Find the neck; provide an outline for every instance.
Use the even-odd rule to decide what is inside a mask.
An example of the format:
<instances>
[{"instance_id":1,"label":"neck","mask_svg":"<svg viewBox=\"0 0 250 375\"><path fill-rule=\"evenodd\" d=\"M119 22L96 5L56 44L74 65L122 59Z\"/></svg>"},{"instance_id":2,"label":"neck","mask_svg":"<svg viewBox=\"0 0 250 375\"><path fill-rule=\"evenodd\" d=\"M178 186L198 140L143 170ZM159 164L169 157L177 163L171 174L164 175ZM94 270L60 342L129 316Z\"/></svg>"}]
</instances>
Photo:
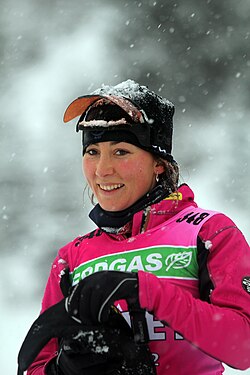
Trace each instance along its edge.
<instances>
[{"instance_id":1,"label":"neck","mask_svg":"<svg viewBox=\"0 0 250 375\"><path fill-rule=\"evenodd\" d=\"M136 202L131 206L121 211L104 211L98 203L90 212L89 216L94 223L100 228L107 232L112 233L120 233L127 224L130 223L135 213L136 213L150 206L159 202L166 197L171 193L170 189L163 188L162 184L158 184L149 192L142 197Z\"/></svg>"}]
</instances>

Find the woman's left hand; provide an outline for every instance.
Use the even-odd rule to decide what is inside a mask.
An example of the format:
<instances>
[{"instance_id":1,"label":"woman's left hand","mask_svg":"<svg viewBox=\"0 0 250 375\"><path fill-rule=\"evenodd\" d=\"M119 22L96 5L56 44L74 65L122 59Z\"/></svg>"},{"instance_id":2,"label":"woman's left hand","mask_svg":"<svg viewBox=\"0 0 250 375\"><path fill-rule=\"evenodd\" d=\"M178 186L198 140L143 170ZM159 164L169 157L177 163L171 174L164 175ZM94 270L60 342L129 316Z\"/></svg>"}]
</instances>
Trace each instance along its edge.
<instances>
[{"instance_id":1,"label":"woman's left hand","mask_svg":"<svg viewBox=\"0 0 250 375\"><path fill-rule=\"evenodd\" d=\"M139 307L138 284L138 278L136 273L113 271L100 271L88 276L82 280L75 286L66 300L66 309L69 315L85 324L94 324L107 322L111 306L113 305L115 301L123 299L127 301L129 308L134 306Z\"/></svg>"}]
</instances>

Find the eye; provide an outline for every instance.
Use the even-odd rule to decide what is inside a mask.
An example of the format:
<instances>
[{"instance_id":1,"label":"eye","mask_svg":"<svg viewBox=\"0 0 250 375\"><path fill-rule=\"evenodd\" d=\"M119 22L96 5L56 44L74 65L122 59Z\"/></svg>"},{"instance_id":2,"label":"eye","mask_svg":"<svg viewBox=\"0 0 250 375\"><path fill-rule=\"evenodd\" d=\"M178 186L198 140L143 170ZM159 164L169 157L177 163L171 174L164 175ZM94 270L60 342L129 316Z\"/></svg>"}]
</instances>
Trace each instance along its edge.
<instances>
[{"instance_id":1,"label":"eye","mask_svg":"<svg viewBox=\"0 0 250 375\"><path fill-rule=\"evenodd\" d=\"M116 155L121 156L127 155L129 152L128 150L122 149L117 149L115 152Z\"/></svg>"},{"instance_id":2,"label":"eye","mask_svg":"<svg viewBox=\"0 0 250 375\"><path fill-rule=\"evenodd\" d=\"M96 149L92 148L87 148L85 153L92 156L97 155L97 153L98 153Z\"/></svg>"}]
</instances>

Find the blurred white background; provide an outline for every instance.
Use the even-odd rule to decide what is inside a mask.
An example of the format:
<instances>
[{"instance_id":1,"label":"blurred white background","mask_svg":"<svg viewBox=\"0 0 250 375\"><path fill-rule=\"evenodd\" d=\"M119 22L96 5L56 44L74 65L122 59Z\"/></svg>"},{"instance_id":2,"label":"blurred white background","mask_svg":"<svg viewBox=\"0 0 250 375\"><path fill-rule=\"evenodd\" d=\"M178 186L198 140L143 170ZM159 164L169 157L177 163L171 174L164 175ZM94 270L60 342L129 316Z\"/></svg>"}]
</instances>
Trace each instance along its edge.
<instances>
[{"instance_id":1,"label":"blurred white background","mask_svg":"<svg viewBox=\"0 0 250 375\"><path fill-rule=\"evenodd\" d=\"M174 149L175 159L180 163L182 179L193 188L200 206L221 211L229 215L249 239L249 124L250 120L249 103L250 69L249 40L250 2L227 0L215 1L183 0L141 1L91 0L87 1L45 0L41 2L30 0L1 0L1 40L1 98L0 136L1 150L1 224L0 327L2 346L0 353L0 373L7 375L15 374L17 353L31 323L38 315L43 291L50 269L50 265L59 248L77 236L94 228L87 216L91 206L87 196L83 199L84 180L81 173L81 138L75 133L74 124L64 125L61 119L66 106L76 97L90 92L102 84L116 84L129 78L134 79L173 101L176 105ZM242 372L227 368L225 374L250 374L250 370Z\"/></svg>"}]
</instances>

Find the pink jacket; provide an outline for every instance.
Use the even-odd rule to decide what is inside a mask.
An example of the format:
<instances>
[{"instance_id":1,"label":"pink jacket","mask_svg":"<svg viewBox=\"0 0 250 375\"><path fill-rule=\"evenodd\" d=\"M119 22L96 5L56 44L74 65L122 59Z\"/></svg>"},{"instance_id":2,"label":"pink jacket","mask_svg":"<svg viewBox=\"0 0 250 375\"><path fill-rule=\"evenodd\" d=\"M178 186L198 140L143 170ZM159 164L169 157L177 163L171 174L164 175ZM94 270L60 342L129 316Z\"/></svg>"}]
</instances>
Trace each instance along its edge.
<instances>
[{"instance_id":1,"label":"pink jacket","mask_svg":"<svg viewBox=\"0 0 250 375\"><path fill-rule=\"evenodd\" d=\"M178 201L174 195L151 207L151 213L146 232L140 233L142 212L135 214L133 220L132 235L129 239L119 235L109 235L98 229L84 236L79 237L59 250L58 255L53 263L42 304L43 311L63 298L59 285L61 272L66 266L70 268L73 286L86 276L102 269L139 272L139 296L141 306L147 310L147 318L150 340L150 348L154 358L158 375L177 375L181 374L204 375L220 374L224 371L221 362L242 370L250 367L250 288L245 285L250 279L250 254L249 247L244 237L231 220L223 214L198 208L194 200L193 191L186 185L182 185L178 192ZM55 356L58 348L57 339L52 339L40 353L29 369L27 375L43 375L46 364ZM125 301L117 301L117 305L123 313L125 318L129 320Z\"/></svg>"}]
</instances>

